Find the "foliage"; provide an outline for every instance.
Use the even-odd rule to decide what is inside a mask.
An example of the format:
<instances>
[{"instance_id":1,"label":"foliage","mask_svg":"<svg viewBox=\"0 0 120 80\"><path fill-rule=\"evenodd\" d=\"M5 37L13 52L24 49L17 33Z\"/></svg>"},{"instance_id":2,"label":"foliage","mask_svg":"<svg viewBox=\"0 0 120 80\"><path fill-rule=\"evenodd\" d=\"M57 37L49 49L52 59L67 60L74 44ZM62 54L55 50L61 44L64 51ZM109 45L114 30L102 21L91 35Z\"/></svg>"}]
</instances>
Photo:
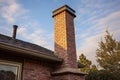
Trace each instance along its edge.
<instances>
[{"instance_id":1,"label":"foliage","mask_svg":"<svg viewBox=\"0 0 120 80\"><path fill-rule=\"evenodd\" d=\"M95 71L99 69L95 66L97 65L91 65L90 71Z\"/></svg>"},{"instance_id":2,"label":"foliage","mask_svg":"<svg viewBox=\"0 0 120 80\"><path fill-rule=\"evenodd\" d=\"M97 67L94 65L92 65L92 62L86 58L87 57L83 54L82 53L79 57L79 61L78 62L86 66L84 68L80 68L80 71L83 72L87 73L91 70L97 70Z\"/></svg>"},{"instance_id":3,"label":"foliage","mask_svg":"<svg viewBox=\"0 0 120 80\"><path fill-rule=\"evenodd\" d=\"M80 71L85 72L89 73L88 74L87 76L86 74L86 80L120 80L120 41L115 41L117 40L113 39L113 36L107 31L106 30L106 34L103 41L102 39L100 43L99 41L99 47L96 51L97 62L98 62L101 68L103 68L103 70L98 70L96 66L94 65L92 65L91 61L85 58L87 57L82 54L79 57L79 62L85 65L85 67L80 69Z\"/></svg>"},{"instance_id":4,"label":"foliage","mask_svg":"<svg viewBox=\"0 0 120 80\"><path fill-rule=\"evenodd\" d=\"M83 54L82 53L79 57L79 62L84 65L86 66L84 68L80 68L81 73L82 72L86 72L87 74L90 70L91 60L90 62L87 58L86 60L86 56Z\"/></svg>"},{"instance_id":5,"label":"foliage","mask_svg":"<svg viewBox=\"0 0 120 80\"><path fill-rule=\"evenodd\" d=\"M90 71L86 77L86 80L116 80L115 76L111 73L105 70L98 70L94 71Z\"/></svg>"},{"instance_id":6,"label":"foliage","mask_svg":"<svg viewBox=\"0 0 120 80\"><path fill-rule=\"evenodd\" d=\"M96 52L97 56L97 61L101 67L108 71L113 73L117 73L120 74L120 42L119 42L114 39L113 38L111 34L107 31L106 30L105 41L102 40L99 44L99 47Z\"/></svg>"}]
</instances>

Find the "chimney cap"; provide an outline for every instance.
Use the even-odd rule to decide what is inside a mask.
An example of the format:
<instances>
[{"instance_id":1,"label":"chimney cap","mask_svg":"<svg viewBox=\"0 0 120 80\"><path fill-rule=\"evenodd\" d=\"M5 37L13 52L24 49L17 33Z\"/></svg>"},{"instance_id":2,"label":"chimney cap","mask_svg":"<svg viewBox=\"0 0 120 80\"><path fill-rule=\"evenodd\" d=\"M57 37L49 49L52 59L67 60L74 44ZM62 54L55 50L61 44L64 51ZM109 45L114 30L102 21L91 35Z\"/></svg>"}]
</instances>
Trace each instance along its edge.
<instances>
[{"instance_id":1,"label":"chimney cap","mask_svg":"<svg viewBox=\"0 0 120 80\"><path fill-rule=\"evenodd\" d=\"M14 28L18 28L18 25L13 25Z\"/></svg>"},{"instance_id":2,"label":"chimney cap","mask_svg":"<svg viewBox=\"0 0 120 80\"><path fill-rule=\"evenodd\" d=\"M53 17L58 14L64 11L67 11L75 17L76 17L75 12L75 10L74 10L70 7L67 5L65 5L53 11Z\"/></svg>"}]
</instances>

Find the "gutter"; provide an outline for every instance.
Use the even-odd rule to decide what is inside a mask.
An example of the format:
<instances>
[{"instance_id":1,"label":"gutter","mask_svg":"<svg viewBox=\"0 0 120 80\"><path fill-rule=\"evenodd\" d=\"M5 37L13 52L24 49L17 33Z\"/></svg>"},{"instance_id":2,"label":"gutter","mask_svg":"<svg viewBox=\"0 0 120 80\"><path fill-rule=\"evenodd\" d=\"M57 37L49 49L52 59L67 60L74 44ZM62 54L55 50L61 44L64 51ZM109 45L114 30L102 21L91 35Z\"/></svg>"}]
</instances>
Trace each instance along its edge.
<instances>
[{"instance_id":1,"label":"gutter","mask_svg":"<svg viewBox=\"0 0 120 80\"><path fill-rule=\"evenodd\" d=\"M53 54L48 54L40 52L35 50L30 50L32 49L25 48L18 46L13 45L11 44L0 42L0 48L2 49L6 49L11 51L15 51L16 52L21 53L21 55L26 55L35 57L49 60L56 62L61 62L64 60L60 58L59 57L54 55L55 54L51 55Z\"/></svg>"}]
</instances>

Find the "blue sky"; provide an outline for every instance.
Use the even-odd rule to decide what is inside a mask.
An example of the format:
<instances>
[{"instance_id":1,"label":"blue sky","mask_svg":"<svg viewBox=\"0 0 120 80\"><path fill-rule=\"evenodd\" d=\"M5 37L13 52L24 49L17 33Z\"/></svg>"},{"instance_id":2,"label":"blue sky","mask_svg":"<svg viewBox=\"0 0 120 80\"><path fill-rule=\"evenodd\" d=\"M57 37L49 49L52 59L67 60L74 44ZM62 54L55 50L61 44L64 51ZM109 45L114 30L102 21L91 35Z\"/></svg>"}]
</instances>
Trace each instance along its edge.
<instances>
[{"instance_id":1,"label":"blue sky","mask_svg":"<svg viewBox=\"0 0 120 80\"><path fill-rule=\"evenodd\" d=\"M89 59L93 61L93 63L97 63L95 61L95 52L98 47L98 42L102 39L103 39L105 34L105 30L108 28L111 33L113 34L114 38L120 41L120 35L119 37L120 31L120 0L0 0L0 34L11 36L12 32L12 25L16 24L17 25L19 26L17 34L17 39L18 39L34 43L52 50L54 50L54 20L52 17L52 11L66 4L72 8L76 11L76 16L77 16L74 20L75 26L76 40L77 52L77 56L78 56L82 53L84 53L87 57Z\"/></svg>"}]
</instances>

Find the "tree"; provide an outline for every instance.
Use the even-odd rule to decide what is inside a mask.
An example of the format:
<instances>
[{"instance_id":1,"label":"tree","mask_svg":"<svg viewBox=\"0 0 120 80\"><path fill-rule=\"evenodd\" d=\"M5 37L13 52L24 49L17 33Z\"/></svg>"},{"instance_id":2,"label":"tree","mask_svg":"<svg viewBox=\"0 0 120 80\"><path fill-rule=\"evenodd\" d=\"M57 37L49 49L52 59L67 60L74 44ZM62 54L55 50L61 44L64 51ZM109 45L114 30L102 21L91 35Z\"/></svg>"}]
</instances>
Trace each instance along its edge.
<instances>
[{"instance_id":1,"label":"tree","mask_svg":"<svg viewBox=\"0 0 120 80\"><path fill-rule=\"evenodd\" d=\"M116 80L115 75L114 77L113 73L111 73L105 70L97 70L93 71L90 71L86 77L86 80Z\"/></svg>"},{"instance_id":2,"label":"tree","mask_svg":"<svg viewBox=\"0 0 120 80\"><path fill-rule=\"evenodd\" d=\"M79 58L78 62L84 65L86 67L80 68L81 73L82 72L89 73L89 71L93 70L97 70L97 67L94 65L92 65L92 62L86 58L87 57L83 54L82 53L79 57Z\"/></svg>"},{"instance_id":3,"label":"tree","mask_svg":"<svg viewBox=\"0 0 120 80\"><path fill-rule=\"evenodd\" d=\"M113 37L107 30L106 33L104 40L105 38L104 42L102 39L100 43L99 41L99 47L96 51L97 59L97 61L101 67L107 71L108 71L112 73L116 73L120 75L120 42L115 40L114 38L113 40Z\"/></svg>"},{"instance_id":4,"label":"tree","mask_svg":"<svg viewBox=\"0 0 120 80\"><path fill-rule=\"evenodd\" d=\"M90 71L97 71L99 69L95 66L97 65L91 65Z\"/></svg>"}]
</instances>

